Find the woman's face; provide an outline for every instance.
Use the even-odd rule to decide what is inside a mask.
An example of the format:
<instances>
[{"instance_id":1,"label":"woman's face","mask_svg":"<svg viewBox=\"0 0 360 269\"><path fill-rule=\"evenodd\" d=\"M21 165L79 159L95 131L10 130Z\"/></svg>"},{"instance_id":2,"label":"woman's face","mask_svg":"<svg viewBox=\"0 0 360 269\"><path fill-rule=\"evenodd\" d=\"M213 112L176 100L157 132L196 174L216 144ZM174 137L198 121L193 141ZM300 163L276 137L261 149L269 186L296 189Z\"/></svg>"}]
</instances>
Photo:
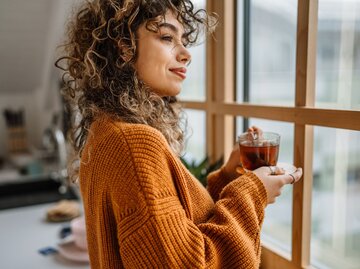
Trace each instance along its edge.
<instances>
[{"instance_id":1,"label":"woman's face","mask_svg":"<svg viewBox=\"0 0 360 269\"><path fill-rule=\"evenodd\" d=\"M183 35L184 31L183 27L172 12L168 11L165 16L164 20L160 23L158 33L152 32L146 29L145 24L139 27L137 34L138 35L137 52L137 59L135 63L135 68L140 79L156 93L161 96L175 96L180 93L182 84L186 77L186 65L190 60L191 56L189 52L184 46Z\"/></svg>"}]
</instances>

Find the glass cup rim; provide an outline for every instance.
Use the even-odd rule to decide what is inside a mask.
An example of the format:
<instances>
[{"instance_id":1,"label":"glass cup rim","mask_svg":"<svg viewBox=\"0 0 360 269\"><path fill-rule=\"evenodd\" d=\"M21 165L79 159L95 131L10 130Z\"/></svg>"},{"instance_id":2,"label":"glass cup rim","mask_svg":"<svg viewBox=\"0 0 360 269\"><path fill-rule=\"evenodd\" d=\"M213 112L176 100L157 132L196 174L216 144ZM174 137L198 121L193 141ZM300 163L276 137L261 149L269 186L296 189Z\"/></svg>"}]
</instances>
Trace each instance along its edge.
<instances>
[{"instance_id":1,"label":"glass cup rim","mask_svg":"<svg viewBox=\"0 0 360 269\"><path fill-rule=\"evenodd\" d=\"M279 133L273 132L264 131L262 134L265 135L263 134L268 134L274 136L274 138L270 138L270 140L279 140L281 136L280 135ZM238 136L238 141L239 141L242 140L240 141L249 140L247 139L241 139L243 138L247 138L247 134L250 132L245 132L239 135Z\"/></svg>"}]
</instances>

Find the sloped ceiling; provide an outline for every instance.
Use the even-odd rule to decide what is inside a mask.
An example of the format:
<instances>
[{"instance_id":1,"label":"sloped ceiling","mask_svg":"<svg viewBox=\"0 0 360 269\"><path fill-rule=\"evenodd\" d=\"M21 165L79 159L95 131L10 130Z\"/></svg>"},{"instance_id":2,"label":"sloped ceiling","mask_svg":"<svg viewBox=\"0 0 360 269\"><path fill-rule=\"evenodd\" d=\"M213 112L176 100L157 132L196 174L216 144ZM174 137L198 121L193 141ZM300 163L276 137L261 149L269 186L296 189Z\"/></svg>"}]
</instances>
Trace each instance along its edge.
<instances>
[{"instance_id":1,"label":"sloped ceiling","mask_svg":"<svg viewBox=\"0 0 360 269\"><path fill-rule=\"evenodd\" d=\"M48 42L49 27L51 19L51 8L54 1L44 0L0 0L0 94L7 93L15 93L27 91L32 91L38 87L41 82L44 65Z\"/></svg>"}]
</instances>

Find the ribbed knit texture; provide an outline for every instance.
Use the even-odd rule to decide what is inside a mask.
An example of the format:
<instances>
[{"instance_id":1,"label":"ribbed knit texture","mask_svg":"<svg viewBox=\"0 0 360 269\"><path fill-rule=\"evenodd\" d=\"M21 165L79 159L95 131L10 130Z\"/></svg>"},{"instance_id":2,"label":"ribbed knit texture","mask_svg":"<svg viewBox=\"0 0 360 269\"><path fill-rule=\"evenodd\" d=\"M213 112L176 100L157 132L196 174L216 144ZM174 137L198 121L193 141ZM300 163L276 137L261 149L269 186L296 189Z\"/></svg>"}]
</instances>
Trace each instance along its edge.
<instances>
[{"instance_id":1,"label":"ribbed knit texture","mask_svg":"<svg viewBox=\"0 0 360 269\"><path fill-rule=\"evenodd\" d=\"M260 261L260 230L266 204L266 191L261 181L252 173L248 173L232 181L226 178L221 169L210 174L208 178L208 191L188 172L179 159L172 152L163 135L155 129L145 125L114 122L105 116L92 123L87 142L82 155L80 170L80 183L85 212L89 254L92 268L110 269L115 268L258 268Z\"/></svg>"}]
</instances>

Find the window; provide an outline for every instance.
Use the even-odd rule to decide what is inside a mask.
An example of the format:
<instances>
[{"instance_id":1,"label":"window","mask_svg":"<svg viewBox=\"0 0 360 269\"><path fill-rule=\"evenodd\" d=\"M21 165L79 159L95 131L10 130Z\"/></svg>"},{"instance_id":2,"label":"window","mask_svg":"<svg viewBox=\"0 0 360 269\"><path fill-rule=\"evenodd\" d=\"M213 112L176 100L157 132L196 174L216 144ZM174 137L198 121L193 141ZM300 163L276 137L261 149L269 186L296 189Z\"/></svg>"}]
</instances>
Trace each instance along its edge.
<instances>
[{"instance_id":1,"label":"window","mask_svg":"<svg viewBox=\"0 0 360 269\"><path fill-rule=\"evenodd\" d=\"M206 146L205 125L206 121L205 118L206 116L204 111L198 110L186 109L185 112L187 116L188 122L186 138L186 154L183 156L187 162L191 163L192 162L198 163L205 159L206 155Z\"/></svg>"},{"instance_id":2,"label":"window","mask_svg":"<svg viewBox=\"0 0 360 269\"><path fill-rule=\"evenodd\" d=\"M187 78L184 83L179 99L183 101L205 101L205 88L206 82L205 78L206 72L205 64L206 60L206 43L200 40L200 44L189 48L192 58L191 64L188 67ZM188 127L186 136L185 151L184 159L188 162L200 163L206 156L206 145L205 126L206 116L203 110L185 109L185 116L187 120ZM196 0L193 1L195 8L206 8L206 0Z\"/></svg>"},{"instance_id":3,"label":"window","mask_svg":"<svg viewBox=\"0 0 360 269\"><path fill-rule=\"evenodd\" d=\"M297 0L277 0L273 1L253 0L248 2L249 6L238 3L237 29L238 37L238 57L242 57L238 60L238 72L242 73L244 68L249 68L249 90L249 100L251 103L281 105L293 105L295 93L295 70L296 48L296 32ZM245 56L240 54L242 48L240 44L244 42L248 42L248 50L244 51L245 54L249 54L249 66L243 66L241 59ZM242 100L244 85L238 82L237 89L238 102ZM247 29L244 29L244 12L248 13L249 20ZM248 31L249 33L248 39L244 40L244 33Z\"/></svg>"},{"instance_id":4,"label":"window","mask_svg":"<svg viewBox=\"0 0 360 269\"><path fill-rule=\"evenodd\" d=\"M360 177L359 139L360 123L360 93L359 89L360 41L360 0L284 0L264 1L258 0L228 1L207 0L207 11L219 13L220 22L214 39L208 39L206 57L205 97L183 101L186 108L204 111L206 146L206 153L214 160L228 155L235 142L236 135L253 123L266 129L278 131L282 136L280 161L291 162L304 168L303 180L284 190L285 194L275 204L268 207L262 233L262 268L358 268L360 247L359 217Z\"/></svg>"},{"instance_id":5,"label":"window","mask_svg":"<svg viewBox=\"0 0 360 269\"><path fill-rule=\"evenodd\" d=\"M184 82L183 89L180 95L181 100L196 101L205 101L205 76L206 72L205 65L205 53L206 51L205 46L205 42L198 45L189 48L192 58L190 65L188 67L187 78Z\"/></svg>"},{"instance_id":6,"label":"window","mask_svg":"<svg viewBox=\"0 0 360 269\"><path fill-rule=\"evenodd\" d=\"M238 55L237 68L238 76L242 78L242 83L237 83L237 102L247 101L256 104L287 106L294 106L295 94L295 78L297 6L297 0L281 0L271 1L251 0L244 4L238 3L237 10L237 49ZM286 185L282 195L277 200L276 204L267 207L265 220L262 233L262 240L269 242L290 255L291 251L292 221L292 188ZM279 162L293 163L293 124L276 121L263 120L250 118L246 121L248 126L256 125L267 131L278 132L281 136ZM237 133L242 132L246 126L237 121ZM248 57L248 62L243 61L244 57ZM241 50L244 46L247 50ZM243 55L238 52L243 51ZM246 76L240 74L244 72Z\"/></svg>"},{"instance_id":7,"label":"window","mask_svg":"<svg viewBox=\"0 0 360 269\"><path fill-rule=\"evenodd\" d=\"M360 132L334 128L318 127L314 127L314 134L313 178L312 202L311 249L311 263L320 268L356 268L360 263L360 258L358 254L360 253L360 183Z\"/></svg>"},{"instance_id":8,"label":"window","mask_svg":"<svg viewBox=\"0 0 360 269\"><path fill-rule=\"evenodd\" d=\"M266 217L264 221L262 233L262 240L270 243L282 250L290 254L291 252L291 239L292 233L291 229L292 225L292 186L286 185L283 189L281 196L276 199L276 203L268 206L265 211ZM267 131L275 132L281 135L280 142L280 149L278 162L293 163L293 149L292 145L294 144L294 127L292 123L268 120L249 118L249 126L255 125L260 127Z\"/></svg>"},{"instance_id":9,"label":"window","mask_svg":"<svg viewBox=\"0 0 360 269\"><path fill-rule=\"evenodd\" d=\"M360 0L355 0L349 1L319 0L318 17L317 61L316 92L316 107L347 109L360 109L360 45Z\"/></svg>"}]
</instances>

